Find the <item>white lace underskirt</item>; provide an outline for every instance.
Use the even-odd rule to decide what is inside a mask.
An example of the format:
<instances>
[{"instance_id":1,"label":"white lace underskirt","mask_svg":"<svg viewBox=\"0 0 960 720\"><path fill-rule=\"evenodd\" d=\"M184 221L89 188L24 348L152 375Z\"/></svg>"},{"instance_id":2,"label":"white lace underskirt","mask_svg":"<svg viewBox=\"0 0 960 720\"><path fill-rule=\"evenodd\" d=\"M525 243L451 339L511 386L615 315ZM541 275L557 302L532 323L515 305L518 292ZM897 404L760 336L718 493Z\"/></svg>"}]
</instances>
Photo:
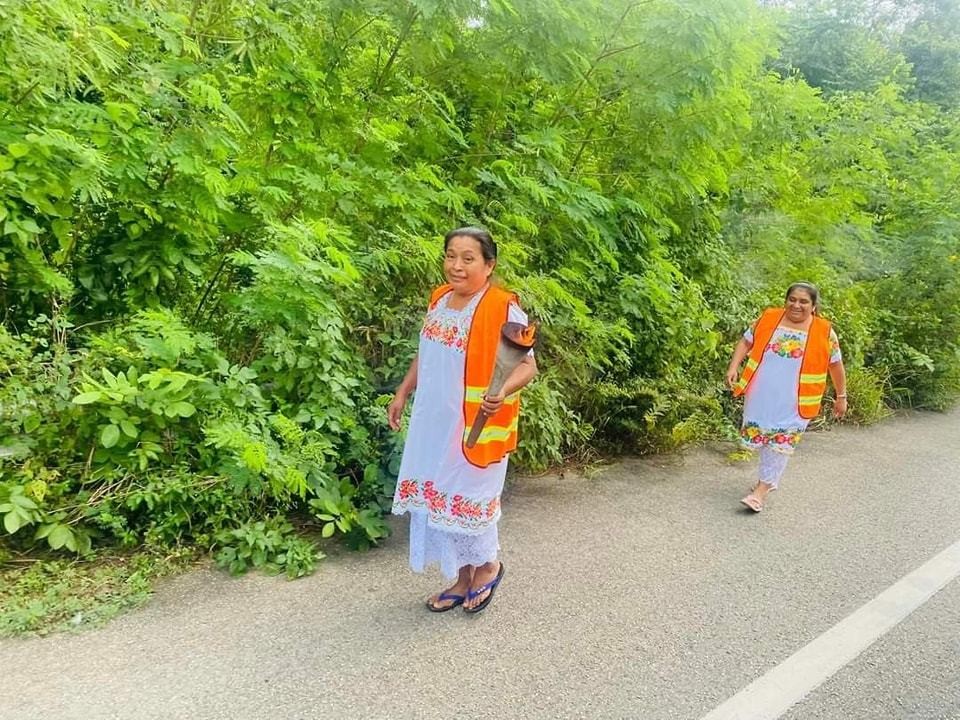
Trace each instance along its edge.
<instances>
[{"instance_id":1,"label":"white lace underskirt","mask_svg":"<svg viewBox=\"0 0 960 720\"><path fill-rule=\"evenodd\" d=\"M479 565L496 560L499 551L498 530L496 522L479 534L468 534L449 532L432 527L427 523L427 512L410 511L410 566L416 572L422 572L431 565L438 564L443 575L451 579L456 577L460 568L466 565Z\"/></svg>"}]
</instances>

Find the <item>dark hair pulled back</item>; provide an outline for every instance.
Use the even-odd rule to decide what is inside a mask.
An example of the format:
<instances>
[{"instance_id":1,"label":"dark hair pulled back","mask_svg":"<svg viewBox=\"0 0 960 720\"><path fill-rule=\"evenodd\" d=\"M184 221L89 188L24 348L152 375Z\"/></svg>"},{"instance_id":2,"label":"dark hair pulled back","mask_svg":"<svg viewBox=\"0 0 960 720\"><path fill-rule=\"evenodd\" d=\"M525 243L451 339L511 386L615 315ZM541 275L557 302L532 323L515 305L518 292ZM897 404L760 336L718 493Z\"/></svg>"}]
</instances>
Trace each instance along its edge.
<instances>
[{"instance_id":1,"label":"dark hair pulled back","mask_svg":"<svg viewBox=\"0 0 960 720\"><path fill-rule=\"evenodd\" d=\"M785 300L789 298L790 294L796 290L803 290L808 293L815 309L819 304L819 290L817 286L812 283L804 281L800 281L791 284L788 288L785 295Z\"/></svg>"},{"instance_id":2,"label":"dark hair pulled back","mask_svg":"<svg viewBox=\"0 0 960 720\"><path fill-rule=\"evenodd\" d=\"M448 248L450 241L455 237L468 237L477 240L480 244L483 257L486 262L491 262L497 259L497 246L489 232L481 228L472 226L466 226L449 231L445 236L444 241L444 252Z\"/></svg>"}]
</instances>

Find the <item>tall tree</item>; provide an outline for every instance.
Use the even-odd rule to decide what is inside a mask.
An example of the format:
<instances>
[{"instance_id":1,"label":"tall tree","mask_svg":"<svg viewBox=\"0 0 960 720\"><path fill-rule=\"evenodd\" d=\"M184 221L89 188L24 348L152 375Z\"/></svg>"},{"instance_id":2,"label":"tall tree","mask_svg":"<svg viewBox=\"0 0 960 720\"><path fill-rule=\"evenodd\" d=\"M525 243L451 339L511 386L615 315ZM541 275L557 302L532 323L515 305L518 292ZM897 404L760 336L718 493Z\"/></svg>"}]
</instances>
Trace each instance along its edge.
<instances>
[{"instance_id":1,"label":"tall tree","mask_svg":"<svg viewBox=\"0 0 960 720\"><path fill-rule=\"evenodd\" d=\"M952 0L920 0L912 5L920 10L906 23L901 40L902 51L911 64L915 82L913 97L947 107L960 108L960 4Z\"/></svg>"}]
</instances>

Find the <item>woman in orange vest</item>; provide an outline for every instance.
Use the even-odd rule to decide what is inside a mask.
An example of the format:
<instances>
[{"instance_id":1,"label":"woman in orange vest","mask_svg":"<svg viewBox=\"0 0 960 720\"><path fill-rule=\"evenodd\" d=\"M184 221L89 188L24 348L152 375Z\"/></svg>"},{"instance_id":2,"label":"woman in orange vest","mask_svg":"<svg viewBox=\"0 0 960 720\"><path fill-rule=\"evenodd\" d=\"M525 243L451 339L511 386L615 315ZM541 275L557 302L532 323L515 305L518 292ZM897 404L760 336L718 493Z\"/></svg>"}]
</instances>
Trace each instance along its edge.
<instances>
[{"instance_id":1,"label":"woman in orange vest","mask_svg":"<svg viewBox=\"0 0 960 720\"><path fill-rule=\"evenodd\" d=\"M768 308L737 343L726 374L726 382L736 396L746 395L740 439L744 446L760 453L759 478L755 488L740 501L755 513L762 510L768 493L777 488L787 463L809 422L819 414L828 374L836 391L833 409L835 417L843 417L847 408L846 378L839 344L830 322L816 314L820 291L811 283L799 282L788 287L784 308ZM738 370L745 358L746 364L738 379Z\"/></svg>"},{"instance_id":2,"label":"woman in orange vest","mask_svg":"<svg viewBox=\"0 0 960 720\"><path fill-rule=\"evenodd\" d=\"M497 259L496 245L487 231L469 226L448 232L444 241L444 272L448 283L433 291L420 335L418 351L387 410L390 428L399 431L403 410L411 393L416 391L392 509L394 514L410 513L410 566L418 573L436 562L445 576L457 582L426 600L429 611L443 612L462 605L466 612L479 612L489 604L505 570L498 558L499 547L497 525L500 515L500 500L510 451L516 448L520 390L536 376L538 367L531 351L508 378L501 393L495 395L485 392L493 371L501 327L507 321L527 324L527 317L520 308L515 295L490 283ZM480 410L489 417L475 445L467 449L465 439Z\"/></svg>"}]
</instances>

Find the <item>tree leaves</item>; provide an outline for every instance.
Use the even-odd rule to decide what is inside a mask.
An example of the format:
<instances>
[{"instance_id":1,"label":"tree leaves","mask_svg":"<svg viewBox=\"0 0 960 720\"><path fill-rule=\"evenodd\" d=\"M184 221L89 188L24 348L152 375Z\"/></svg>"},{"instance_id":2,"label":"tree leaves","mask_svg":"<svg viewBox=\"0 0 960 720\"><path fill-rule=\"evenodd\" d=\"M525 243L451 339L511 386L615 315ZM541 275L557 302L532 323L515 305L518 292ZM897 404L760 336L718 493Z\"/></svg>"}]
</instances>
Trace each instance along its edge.
<instances>
[{"instance_id":1,"label":"tree leaves","mask_svg":"<svg viewBox=\"0 0 960 720\"><path fill-rule=\"evenodd\" d=\"M120 437L120 428L116 425L110 424L105 426L101 432L100 439L101 444L106 448L111 448L116 444Z\"/></svg>"}]
</instances>

